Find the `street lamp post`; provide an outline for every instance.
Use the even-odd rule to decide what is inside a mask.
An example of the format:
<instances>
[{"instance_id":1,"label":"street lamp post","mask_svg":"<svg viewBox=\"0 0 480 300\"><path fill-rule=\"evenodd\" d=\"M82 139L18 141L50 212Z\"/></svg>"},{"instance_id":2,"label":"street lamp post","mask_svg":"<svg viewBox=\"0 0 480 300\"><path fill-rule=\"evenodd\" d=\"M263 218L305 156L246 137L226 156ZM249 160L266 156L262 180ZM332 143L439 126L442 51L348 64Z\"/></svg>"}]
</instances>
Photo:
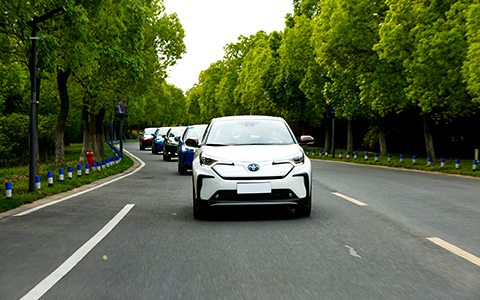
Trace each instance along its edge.
<instances>
[{"instance_id":1,"label":"street lamp post","mask_svg":"<svg viewBox=\"0 0 480 300\"><path fill-rule=\"evenodd\" d=\"M36 72L36 61L37 39L38 41L37 32L40 30L37 24L56 16L60 15L66 12L65 7L60 7L45 14L39 17L35 17L27 23L32 29L32 35L30 38L32 41L32 46L30 64L31 89L30 116L30 158L29 181L29 194L36 191L35 181L36 165L36 147L37 125L37 107L38 103L37 99Z\"/></svg>"}]
</instances>

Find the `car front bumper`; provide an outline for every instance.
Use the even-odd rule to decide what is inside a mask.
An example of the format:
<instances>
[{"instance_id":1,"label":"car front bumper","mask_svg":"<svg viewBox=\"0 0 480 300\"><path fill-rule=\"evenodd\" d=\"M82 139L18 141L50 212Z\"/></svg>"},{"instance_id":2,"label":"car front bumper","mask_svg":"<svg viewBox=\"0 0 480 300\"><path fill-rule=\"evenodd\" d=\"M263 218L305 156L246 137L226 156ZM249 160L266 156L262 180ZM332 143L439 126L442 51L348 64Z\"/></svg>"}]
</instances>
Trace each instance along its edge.
<instances>
[{"instance_id":1,"label":"car front bumper","mask_svg":"<svg viewBox=\"0 0 480 300\"><path fill-rule=\"evenodd\" d=\"M223 178L216 173L212 168L195 166L193 175L194 181L194 196L195 206L199 209L203 207L220 206L264 205L272 205L287 206L293 209L299 205L311 207L311 186L312 185L310 160L307 163L301 166L293 168L291 172L282 178L272 177L255 178L251 177L228 179ZM271 189L271 193L261 193L239 194L237 190L237 184L263 183L269 183Z\"/></svg>"}]
</instances>

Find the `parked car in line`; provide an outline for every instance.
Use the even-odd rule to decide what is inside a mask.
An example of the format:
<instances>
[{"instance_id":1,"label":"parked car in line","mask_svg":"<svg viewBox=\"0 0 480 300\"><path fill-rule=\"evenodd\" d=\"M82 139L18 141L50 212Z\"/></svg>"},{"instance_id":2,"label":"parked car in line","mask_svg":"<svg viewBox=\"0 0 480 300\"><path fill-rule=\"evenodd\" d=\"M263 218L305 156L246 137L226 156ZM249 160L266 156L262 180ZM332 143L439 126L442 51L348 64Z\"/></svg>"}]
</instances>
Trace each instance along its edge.
<instances>
[{"instance_id":1,"label":"parked car in line","mask_svg":"<svg viewBox=\"0 0 480 300\"><path fill-rule=\"evenodd\" d=\"M164 138L170 127L159 127L155 132L153 136L152 143L152 154L157 154L161 152L163 152L163 144Z\"/></svg>"},{"instance_id":2,"label":"parked car in line","mask_svg":"<svg viewBox=\"0 0 480 300\"><path fill-rule=\"evenodd\" d=\"M177 156L177 152L178 140L175 138L181 137L187 127L185 126L181 126L179 127L171 127L166 134L164 139L163 146L163 160L168 161L170 161L172 157L173 157Z\"/></svg>"},{"instance_id":3,"label":"parked car in line","mask_svg":"<svg viewBox=\"0 0 480 300\"><path fill-rule=\"evenodd\" d=\"M294 209L297 216L307 216L311 214L312 181L311 162L300 146L313 143L314 139L310 136L302 136L299 143L284 119L276 117L258 116L234 116L212 119L206 130L205 136L202 141L190 138L185 141L187 146L196 148L192 167L193 185L193 218L202 218L210 207L236 205L240 206L273 205L285 206Z\"/></svg>"},{"instance_id":4,"label":"parked car in line","mask_svg":"<svg viewBox=\"0 0 480 300\"><path fill-rule=\"evenodd\" d=\"M204 134L208 125L205 124L201 125L192 125L187 127L182 137L178 139L177 153L178 157L178 172L183 175L187 173L187 169L188 170L192 168L192 164L195 148L191 147L185 145L185 140L189 138L193 138L200 141Z\"/></svg>"},{"instance_id":5,"label":"parked car in line","mask_svg":"<svg viewBox=\"0 0 480 300\"><path fill-rule=\"evenodd\" d=\"M151 147L152 145L152 141L153 135L157 128L156 127L152 127L150 128L145 128L141 134L140 133L139 138L140 150L145 150L146 147Z\"/></svg>"}]
</instances>

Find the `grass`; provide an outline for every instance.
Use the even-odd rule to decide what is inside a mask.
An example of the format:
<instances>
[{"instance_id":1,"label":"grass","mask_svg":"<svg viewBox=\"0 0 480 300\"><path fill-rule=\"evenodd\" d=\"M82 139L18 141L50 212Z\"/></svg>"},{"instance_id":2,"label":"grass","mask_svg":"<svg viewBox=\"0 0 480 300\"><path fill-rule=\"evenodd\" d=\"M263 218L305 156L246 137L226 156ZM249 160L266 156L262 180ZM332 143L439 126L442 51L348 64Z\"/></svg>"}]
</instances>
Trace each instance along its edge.
<instances>
[{"instance_id":1,"label":"grass","mask_svg":"<svg viewBox=\"0 0 480 300\"><path fill-rule=\"evenodd\" d=\"M64 192L112 175L123 172L133 165L132 159L125 155L120 163L99 171L90 170L89 175L85 175L85 163L82 164L82 177L77 177L77 165L80 164L78 160L82 149L82 144L73 144L65 148L65 165L61 167L57 166L53 163L45 163L39 166L39 174L41 178L41 187L36 193L29 193L29 166L0 168L0 177L4 183L0 187L0 192L3 196L0 199L0 213L20 206L26 203L30 203L44 197ZM115 156L109 146L105 144L105 154L101 159L102 161ZM6 188L5 183L12 182L12 199L6 199ZM53 186L48 186L48 172L53 171ZM73 167L73 175L72 179L68 179L67 173L68 167ZM59 169L64 168L64 181L59 181Z\"/></svg>"},{"instance_id":2,"label":"grass","mask_svg":"<svg viewBox=\"0 0 480 300\"><path fill-rule=\"evenodd\" d=\"M336 161L340 161L359 164L374 165L385 166L397 168L421 170L468 176L480 177L480 168L473 172L473 160L460 160L458 169L456 166L456 159L445 159L444 166L441 166L441 159L437 159L435 162L431 162L429 167L428 164L428 158L417 156L415 164L413 162L413 155L403 155L403 161L401 163L400 154L391 154L391 159L389 163L388 157L378 155L378 161L375 161L375 153L371 152L368 152L367 160L365 160L365 151L362 152L358 151L356 160L352 152L349 159L346 158L347 151L341 150L335 151L335 158L333 158L330 152L327 157L322 149L322 156L319 155L320 148L314 148L308 147L309 153L308 157L314 159ZM342 158L339 158L339 151L342 151ZM312 150L316 151L312 156Z\"/></svg>"}]
</instances>

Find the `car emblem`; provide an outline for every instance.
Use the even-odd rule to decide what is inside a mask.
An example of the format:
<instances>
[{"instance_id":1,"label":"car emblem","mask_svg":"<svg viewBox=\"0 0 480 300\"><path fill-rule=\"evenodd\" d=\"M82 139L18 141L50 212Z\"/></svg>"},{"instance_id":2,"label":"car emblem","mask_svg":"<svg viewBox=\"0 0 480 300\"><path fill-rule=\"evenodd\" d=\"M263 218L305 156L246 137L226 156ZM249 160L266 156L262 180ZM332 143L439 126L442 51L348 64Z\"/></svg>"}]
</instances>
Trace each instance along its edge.
<instances>
[{"instance_id":1,"label":"car emblem","mask_svg":"<svg viewBox=\"0 0 480 300\"><path fill-rule=\"evenodd\" d=\"M254 172L258 171L260 167L258 164L254 163L253 163L249 165L248 166L248 170Z\"/></svg>"}]
</instances>

